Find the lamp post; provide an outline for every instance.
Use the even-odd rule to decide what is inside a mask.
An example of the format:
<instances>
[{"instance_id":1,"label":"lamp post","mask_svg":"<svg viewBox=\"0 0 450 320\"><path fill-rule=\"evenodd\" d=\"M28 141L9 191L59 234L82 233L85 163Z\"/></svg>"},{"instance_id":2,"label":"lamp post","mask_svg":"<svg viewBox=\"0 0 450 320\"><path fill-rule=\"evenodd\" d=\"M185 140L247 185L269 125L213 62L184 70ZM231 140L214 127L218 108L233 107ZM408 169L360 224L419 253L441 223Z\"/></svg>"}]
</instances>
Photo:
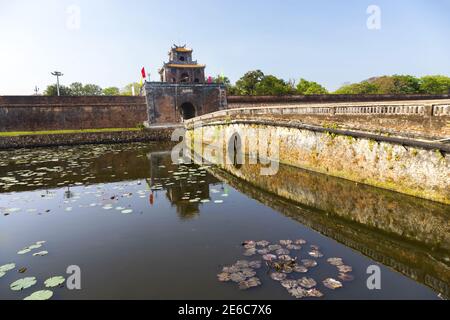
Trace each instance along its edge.
<instances>
[{"instance_id":1,"label":"lamp post","mask_svg":"<svg viewBox=\"0 0 450 320\"><path fill-rule=\"evenodd\" d=\"M64 75L62 73L58 71L55 71L51 73L53 75L57 77L57 95L60 96L60 92L59 77Z\"/></svg>"}]
</instances>

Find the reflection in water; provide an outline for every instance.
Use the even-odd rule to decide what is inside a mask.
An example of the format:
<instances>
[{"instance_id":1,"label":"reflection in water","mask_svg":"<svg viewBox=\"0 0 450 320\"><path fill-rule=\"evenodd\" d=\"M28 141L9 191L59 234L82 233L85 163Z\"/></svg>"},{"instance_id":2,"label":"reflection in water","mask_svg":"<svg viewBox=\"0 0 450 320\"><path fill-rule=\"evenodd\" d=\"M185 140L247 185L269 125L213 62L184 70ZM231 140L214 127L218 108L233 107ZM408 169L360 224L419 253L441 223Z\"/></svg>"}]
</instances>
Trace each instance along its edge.
<instances>
[{"instance_id":1,"label":"reflection in water","mask_svg":"<svg viewBox=\"0 0 450 320\"><path fill-rule=\"evenodd\" d=\"M277 174L272 176L260 175L260 165L246 165L237 166L226 165L220 169L210 167L209 172L214 176L253 198L298 221L406 275L429 286L448 297L450 293L450 206L385 190L284 165L281 165Z\"/></svg>"},{"instance_id":2,"label":"reflection in water","mask_svg":"<svg viewBox=\"0 0 450 320\"><path fill-rule=\"evenodd\" d=\"M87 291L54 294L56 298L119 298L168 298L287 298L268 282L247 296L219 285L216 279L219 264L229 263L241 253L240 243L250 237L267 237L271 241L298 236L313 237L309 230L316 230L328 237L317 236L314 240L326 249L333 247L332 255L338 250L331 238L448 296L450 279L449 258L449 207L444 205L281 165L277 176L261 176L259 166L226 167L222 168L171 163L169 144L131 144L68 147L0 152L0 223L1 263L15 262L28 268L34 275L42 277L61 273L69 263L79 263L85 270ZM340 292L338 297L369 297L365 287L365 267L372 261L360 255L353 256L341 250L352 263L358 277L352 287ZM49 255L43 260L17 256L17 250L39 240L47 240ZM0 297L16 298L5 284L14 280L9 273L0 282ZM396 278L385 275L401 288L412 288ZM413 286L412 291L426 295L422 289ZM407 289L392 295L403 297ZM34 265L46 261L48 265ZM153 286L141 286L144 282Z\"/></svg>"}]
</instances>

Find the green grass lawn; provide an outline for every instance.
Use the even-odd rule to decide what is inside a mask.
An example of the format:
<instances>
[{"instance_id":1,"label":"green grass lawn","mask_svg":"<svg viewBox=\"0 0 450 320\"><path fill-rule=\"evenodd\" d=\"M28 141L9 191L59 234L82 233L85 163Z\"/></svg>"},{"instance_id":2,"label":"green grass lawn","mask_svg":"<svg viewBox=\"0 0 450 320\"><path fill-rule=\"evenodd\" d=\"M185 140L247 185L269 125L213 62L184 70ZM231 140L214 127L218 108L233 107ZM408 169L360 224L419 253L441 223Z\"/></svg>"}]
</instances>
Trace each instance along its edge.
<instances>
[{"instance_id":1,"label":"green grass lawn","mask_svg":"<svg viewBox=\"0 0 450 320\"><path fill-rule=\"evenodd\" d=\"M63 134L86 133L97 133L108 132L131 131L140 131L143 129L137 128L105 128L101 129L90 129L68 130L57 130L35 131L28 131L6 132L0 132L0 137L10 137L26 135L46 135Z\"/></svg>"}]
</instances>

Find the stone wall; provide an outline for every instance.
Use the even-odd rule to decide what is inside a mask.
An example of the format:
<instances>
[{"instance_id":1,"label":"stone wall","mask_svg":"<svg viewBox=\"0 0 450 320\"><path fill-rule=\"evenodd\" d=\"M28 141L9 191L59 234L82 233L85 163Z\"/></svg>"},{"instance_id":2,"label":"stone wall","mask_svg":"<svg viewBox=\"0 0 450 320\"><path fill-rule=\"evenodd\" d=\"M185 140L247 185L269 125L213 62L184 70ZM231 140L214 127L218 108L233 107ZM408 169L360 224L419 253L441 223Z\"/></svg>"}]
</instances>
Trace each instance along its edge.
<instances>
[{"instance_id":1,"label":"stone wall","mask_svg":"<svg viewBox=\"0 0 450 320\"><path fill-rule=\"evenodd\" d=\"M126 128L135 127L139 124L143 123L147 118L146 104L144 97L106 96L84 97L56 97L34 96L0 96L0 131L32 131L78 129L107 128Z\"/></svg>"},{"instance_id":2,"label":"stone wall","mask_svg":"<svg viewBox=\"0 0 450 320\"><path fill-rule=\"evenodd\" d=\"M173 128L160 128L156 129L150 129L127 131L95 132L71 133L59 134L25 135L6 137L0 137L0 150L4 150L18 148L49 147L55 146L70 145L96 144L111 143L141 142L152 141L170 141L173 130Z\"/></svg>"}]
</instances>

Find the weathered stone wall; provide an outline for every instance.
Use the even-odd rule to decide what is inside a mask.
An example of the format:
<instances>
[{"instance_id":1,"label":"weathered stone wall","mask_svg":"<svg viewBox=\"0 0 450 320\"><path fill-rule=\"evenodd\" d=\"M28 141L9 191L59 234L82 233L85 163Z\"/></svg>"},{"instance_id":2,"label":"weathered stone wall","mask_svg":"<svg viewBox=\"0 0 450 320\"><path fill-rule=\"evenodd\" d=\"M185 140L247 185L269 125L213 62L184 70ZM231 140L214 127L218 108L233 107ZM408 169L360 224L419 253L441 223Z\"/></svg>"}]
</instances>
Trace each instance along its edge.
<instances>
[{"instance_id":1,"label":"weathered stone wall","mask_svg":"<svg viewBox=\"0 0 450 320\"><path fill-rule=\"evenodd\" d=\"M34 96L0 96L0 131L31 131L77 129L106 128L126 128L135 127L139 124L143 123L147 118L146 104L144 97L106 96L84 97L56 97Z\"/></svg>"},{"instance_id":2,"label":"weathered stone wall","mask_svg":"<svg viewBox=\"0 0 450 320\"><path fill-rule=\"evenodd\" d=\"M201 127L193 128L189 122L188 141L199 141L204 144L216 143L226 156L230 143L234 143L236 135L242 143L242 154L257 152L260 147L269 151L260 152L260 157L278 160L282 163L299 167L351 180L416 196L446 203L450 203L450 157L448 153L449 147L443 145L441 149L437 146L422 143L418 141L396 140L389 137L378 136L376 140L367 137L363 135L323 128L317 131L301 125L296 126L277 121L267 122L254 122L227 120L205 123ZM225 159L222 155L218 154L219 159Z\"/></svg>"},{"instance_id":3,"label":"weathered stone wall","mask_svg":"<svg viewBox=\"0 0 450 320\"><path fill-rule=\"evenodd\" d=\"M0 150L5 149L21 148L46 147L68 145L98 144L109 143L143 142L148 141L170 141L173 130L173 128L159 128L157 129L149 129L129 131L94 132L55 134L31 135L25 135L6 137L0 137Z\"/></svg>"}]
</instances>

